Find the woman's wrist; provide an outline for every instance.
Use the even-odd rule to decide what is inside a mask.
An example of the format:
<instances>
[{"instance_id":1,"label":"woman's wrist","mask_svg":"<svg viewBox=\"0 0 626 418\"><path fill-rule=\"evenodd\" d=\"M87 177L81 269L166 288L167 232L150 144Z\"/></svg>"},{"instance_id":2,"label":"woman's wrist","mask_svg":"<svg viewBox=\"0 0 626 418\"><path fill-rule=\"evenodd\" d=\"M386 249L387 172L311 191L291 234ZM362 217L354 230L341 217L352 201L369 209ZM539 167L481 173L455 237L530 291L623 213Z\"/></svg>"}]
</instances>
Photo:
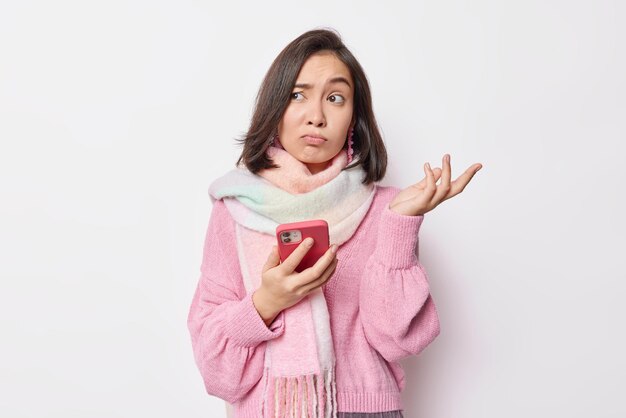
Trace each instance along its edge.
<instances>
[{"instance_id":1,"label":"woman's wrist","mask_svg":"<svg viewBox=\"0 0 626 418\"><path fill-rule=\"evenodd\" d=\"M253 293L252 298L253 303L257 311L267 326L269 326L279 314L282 311L273 306L268 300L265 295L262 288L259 288Z\"/></svg>"},{"instance_id":2,"label":"woman's wrist","mask_svg":"<svg viewBox=\"0 0 626 418\"><path fill-rule=\"evenodd\" d=\"M419 211L416 213L409 213L404 210L398 209L396 204L396 208L394 209L391 204L387 206L389 210L399 215L406 216L423 216L425 212L423 211Z\"/></svg>"}]
</instances>

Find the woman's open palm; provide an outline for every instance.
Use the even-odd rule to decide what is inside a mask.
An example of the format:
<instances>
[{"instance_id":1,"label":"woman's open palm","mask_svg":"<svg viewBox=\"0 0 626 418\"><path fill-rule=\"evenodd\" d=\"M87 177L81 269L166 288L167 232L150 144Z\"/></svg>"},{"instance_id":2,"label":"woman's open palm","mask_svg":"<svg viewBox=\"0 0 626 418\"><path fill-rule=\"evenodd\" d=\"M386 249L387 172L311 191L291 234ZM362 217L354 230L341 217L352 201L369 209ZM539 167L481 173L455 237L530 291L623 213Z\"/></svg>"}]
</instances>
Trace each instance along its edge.
<instances>
[{"instance_id":1,"label":"woman's open palm","mask_svg":"<svg viewBox=\"0 0 626 418\"><path fill-rule=\"evenodd\" d=\"M462 192L471 179L482 166L480 163L473 164L461 175L455 180L451 182L451 173L450 158L449 154L445 154L443 158L443 170L439 168L431 169L429 163L424 164L424 170L427 176L419 182L414 184L399 192L390 203L389 208L399 214L417 216L430 211L442 202ZM441 178L441 183L437 185L438 178Z\"/></svg>"}]
</instances>

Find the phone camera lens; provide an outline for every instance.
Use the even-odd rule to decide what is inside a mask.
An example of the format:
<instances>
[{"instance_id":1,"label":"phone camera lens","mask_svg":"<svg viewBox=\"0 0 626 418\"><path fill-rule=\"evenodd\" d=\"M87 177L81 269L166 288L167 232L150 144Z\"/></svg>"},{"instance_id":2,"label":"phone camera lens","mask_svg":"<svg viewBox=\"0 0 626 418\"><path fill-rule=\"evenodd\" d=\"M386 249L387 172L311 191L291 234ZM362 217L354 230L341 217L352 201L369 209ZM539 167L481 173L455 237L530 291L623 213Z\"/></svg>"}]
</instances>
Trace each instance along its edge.
<instances>
[{"instance_id":1,"label":"phone camera lens","mask_svg":"<svg viewBox=\"0 0 626 418\"><path fill-rule=\"evenodd\" d=\"M290 233L291 232L283 232L282 235L284 237L289 237Z\"/></svg>"},{"instance_id":2,"label":"phone camera lens","mask_svg":"<svg viewBox=\"0 0 626 418\"><path fill-rule=\"evenodd\" d=\"M288 238L284 238L284 242L291 242L291 239L287 237Z\"/></svg>"}]
</instances>

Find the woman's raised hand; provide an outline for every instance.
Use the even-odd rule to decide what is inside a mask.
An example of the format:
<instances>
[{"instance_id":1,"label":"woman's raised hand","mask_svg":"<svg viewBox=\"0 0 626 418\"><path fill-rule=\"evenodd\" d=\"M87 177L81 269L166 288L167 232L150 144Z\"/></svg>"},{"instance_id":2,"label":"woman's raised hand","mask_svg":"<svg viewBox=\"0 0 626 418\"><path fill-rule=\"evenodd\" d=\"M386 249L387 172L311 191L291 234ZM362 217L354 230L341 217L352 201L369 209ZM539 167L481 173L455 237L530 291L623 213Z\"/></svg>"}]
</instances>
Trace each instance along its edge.
<instances>
[{"instance_id":1,"label":"woman's raised hand","mask_svg":"<svg viewBox=\"0 0 626 418\"><path fill-rule=\"evenodd\" d=\"M408 187L397 194L389 205L390 209L399 214L417 216L430 211L444 201L462 192L466 186L478 170L482 169L482 164L478 163L472 165L461 175L455 180L451 182L451 173L450 158L449 154L445 154L443 158L443 170L439 168L431 169L429 163L424 164L424 170L427 176L419 182ZM437 185L438 178L441 178L441 183Z\"/></svg>"},{"instance_id":2,"label":"woman's raised hand","mask_svg":"<svg viewBox=\"0 0 626 418\"><path fill-rule=\"evenodd\" d=\"M281 311L294 305L310 293L325 283L332 275L338 262L336 256L337 245L333 244L317 261L314 265L298 273L295 270L313 244L313 239L309 237L301 242L295 250L281 264L277 246L274 246L262 270L262 283L253 296L255 306L267 324Z\"/></svg>"}]
</instances>

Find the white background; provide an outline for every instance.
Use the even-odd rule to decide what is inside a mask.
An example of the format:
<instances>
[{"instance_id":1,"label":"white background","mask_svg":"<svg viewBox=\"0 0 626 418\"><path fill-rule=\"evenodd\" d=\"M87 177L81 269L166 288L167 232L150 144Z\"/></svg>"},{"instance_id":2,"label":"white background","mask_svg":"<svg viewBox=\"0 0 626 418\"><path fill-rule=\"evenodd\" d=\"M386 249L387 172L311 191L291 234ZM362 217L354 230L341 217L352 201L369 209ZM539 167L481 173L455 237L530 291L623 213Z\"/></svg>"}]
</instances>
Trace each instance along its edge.
<instances>
[{"instance_id":1,"label":"white background","mask_svg":"<svg viewBox=\"0 0 626 418\"><path fill-rule=\"evenodd\" d=\"M403 394L406 417L626 417L625 256L624 200L626 120L626 5L619 1L445 1L393 3L316 1L306 7L290 2L211 3L199 1L19 1L4 1L0 7L0 258L0 415L4 417L225 417L224 401L206 394L194 362L185 320L199 273L203 240L211 208L207 190L211 181L233 167L240 150L234 140L247 129L256 92L272 60L286 44L309 28L335 27L366 70L390 159L385 185L407 186L423 177L423 162L440 167L443 153L451 153L454 179L476 161L485 166L463 192L426 215L420 234L420 259L428 272L441 320L442 334L419 356L404 361L408 384Z\"/></svg>"}]
</instances>

